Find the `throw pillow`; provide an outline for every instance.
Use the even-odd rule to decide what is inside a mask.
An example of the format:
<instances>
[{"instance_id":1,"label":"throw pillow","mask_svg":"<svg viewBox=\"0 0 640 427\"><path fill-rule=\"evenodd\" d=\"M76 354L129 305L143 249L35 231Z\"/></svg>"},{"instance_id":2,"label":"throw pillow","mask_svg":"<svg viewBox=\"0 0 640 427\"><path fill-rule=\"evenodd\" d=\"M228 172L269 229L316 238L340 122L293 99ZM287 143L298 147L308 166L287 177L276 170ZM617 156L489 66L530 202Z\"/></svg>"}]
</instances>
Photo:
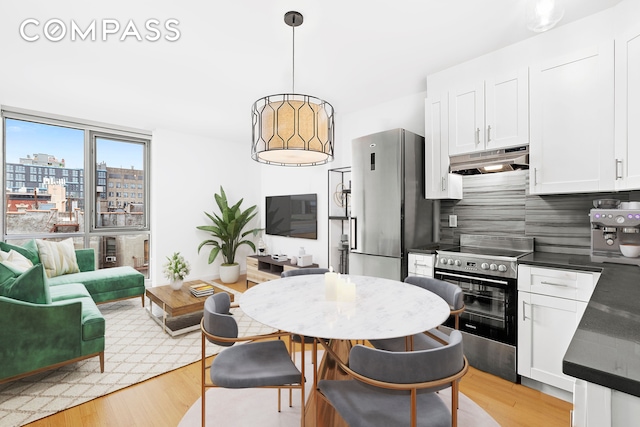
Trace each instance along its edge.
<instances>
[{"instance_id":1,"label":"throw pillow","mask_svg":"<svg viewBox=\"0 0 640 427\"><path fill-rule=\"evenodd\" d=\"M76 273L80 272L77 260L72 237L59 242L36 239L39 255L47 276L49 278L71 273Z\"/></svg>"},{"instance_id":2,"label":"throw pillow","mask_svg":"<svg viewBox=\"0 0 640 427\"><path fill-rule=\"evenodd\" d=\"M9 267L4 265L5 264L0 263L0 284L5 282L7 279L14 278L20 275L22 273L16 271Z\"/></svg>"},{"instance_id":3,"label":"throw pillow","mask_svg":"<svg viewBox=\"0 0 640 427\"><path fill-rule=\"evenodd\" d=\"M32 263L34 265L40 262L38 252L38 248L35 240L31 239L25 243L21 246L14 245L4 242L0 242L0 250L7 252L10 252L12 249L28 258Z\"/></svg>"},{"instance_id":4,"label":"throw pillow","mask_svg":"<svg viewBox=\"0 0 640 427\"><path fill-rule=\"evenodd\" d=\"M16 278L9 278L0 284L0 295L19 300L39 304L51 304L51 298L48 284L46 280L42 264L37 264Z\"/></svg>"},{"instance_id":5,"label":"throw pillow","mask_svg":"<svg viewBox=\"0 0 640 427\"><path fill-rule=\"evenodd\" d=\"M11 269L17 273L16 275L23 273L34 265L28 258L13 249L9 251L6 260L0 261L3 265Z\"/></svg>"}]
</instances>

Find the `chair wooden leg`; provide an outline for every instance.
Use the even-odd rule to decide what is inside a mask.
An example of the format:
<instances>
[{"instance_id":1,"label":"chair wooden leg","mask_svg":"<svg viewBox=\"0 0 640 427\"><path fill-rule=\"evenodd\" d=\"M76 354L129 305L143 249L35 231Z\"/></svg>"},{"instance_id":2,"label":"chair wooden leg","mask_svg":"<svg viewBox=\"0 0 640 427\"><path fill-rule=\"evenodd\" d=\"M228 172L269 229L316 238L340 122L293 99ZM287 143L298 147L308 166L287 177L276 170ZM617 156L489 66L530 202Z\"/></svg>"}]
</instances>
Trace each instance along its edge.
<instances>
[{"instance_id":1,"label":"chair wooden leg","mask_svg":"<svg viewBox=\"0 0 640 427\"><path fill-rule=\"evenodd\" d=\"M205 413L206 404L205 399L205 393L206 389L205 384L205 376L206 364L205 353L206 355L205 346L205 338L204 334L201 334L202 345L201 366L201 420L202 427L205 427L206 422Z\"/></svg>"},{"instance_id":2,"label":"chair wooden leg","mask_svg":"<svg viewBox=\"0 0 640 427\"><path fill-rule=\"evenodd\" d=\"M104 373L105 358L104 357L104 351L99 354L100 372L103 373Z\"/></svg>"},{"instance_id":3,"label":"chair wooden leg","mask_svg":"<svg viewBox=\"0 0 640 427\"><path fill-rule=\"evenodd\" d=\"M301 426L304 427L305 425L305 367L305 351L304 344L302 344L301 355L301 389L300 387L301 395L301 400L300 404L301 408ZM303 341L304 343L304 338ZM315 366L314 369L315 371Z\"/></svg>"},{"instance_id":4,"label":"chair wooden leg","mask_svg":"<svg viewBox=\"0 0 640 427\"><path fill-rule=\"evenodd\" d=\"M411 390L411 427L416 427L417 425L417 388L416 390L415 388Z\"/></svg>"},{"instance_id":5,"label":"chair wooden leg","mask_svg":"<svg viewBox=\"0 0 640 427\"><path fill-rule=\"evenodd\" d=\"M459 388L458 381L453 381L452 383L452 387L451 391L452 397L451 409L452 415L452 427L457 427L457 413L459 402L458 396L458 392Z\"/></svg>"}]
</instances>

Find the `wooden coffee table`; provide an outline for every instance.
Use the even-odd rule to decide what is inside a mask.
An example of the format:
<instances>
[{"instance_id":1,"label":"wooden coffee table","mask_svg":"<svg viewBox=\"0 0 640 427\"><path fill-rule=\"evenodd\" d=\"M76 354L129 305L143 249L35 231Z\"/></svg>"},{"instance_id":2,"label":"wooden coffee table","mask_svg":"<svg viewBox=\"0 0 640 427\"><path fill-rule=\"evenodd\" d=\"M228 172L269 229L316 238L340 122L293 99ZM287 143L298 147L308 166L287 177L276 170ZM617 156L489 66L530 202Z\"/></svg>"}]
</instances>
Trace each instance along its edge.
<instances>
[{"instance_id":1,"label":"wooden coffee table","mask_svg":"<svg viewBox=\"0 0 640 427\"><path fill-rule=\"evenodd\" d=\"M191 294L189 287L195 284L211 284L200 280L191 281L185 282L180 290L173 290L170 285L159 286L146 289L146 295L149 299L150 303L147 309L152 319L163 327L163 331L172 336L186 333L198 329L204 306L207 296L201 297L196 297ZM212 284L214 286L214 293L223 292L227 292L230 296L231 301L234 301L234 294L220 288ZM162 315L157 315L153 313L153 302L162 310Z\"/></svg>"}]
</instances>

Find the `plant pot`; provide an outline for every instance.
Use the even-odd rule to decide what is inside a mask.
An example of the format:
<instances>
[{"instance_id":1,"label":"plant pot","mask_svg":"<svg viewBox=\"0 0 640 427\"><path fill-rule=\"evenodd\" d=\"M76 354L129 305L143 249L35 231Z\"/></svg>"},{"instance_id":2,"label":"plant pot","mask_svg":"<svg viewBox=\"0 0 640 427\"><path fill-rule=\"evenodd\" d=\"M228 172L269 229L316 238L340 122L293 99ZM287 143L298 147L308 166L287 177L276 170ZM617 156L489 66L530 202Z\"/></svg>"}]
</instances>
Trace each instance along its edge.
<instances>
[{"instance_id":1,"label":"plant pot","mask_svg":"<svg viewBox=\"0 0 640 427\"><path fill-rule=\"evenodd\" d=\"M238 281L240 274L240 264L233 264L229 265L220 265L220 280L224 283L235 283Z\"/></svg>"},{"instance_id":2,"label":"plant pot","mask_svg":"<svg viewBox=\"0 0 640 427\"><path fill-rule=\"evenodd\" d=\"M170 282L170 284L171 288L176 291L181 289L183 284L183 279L177 279Z\"/></svg>"}]
</instances>

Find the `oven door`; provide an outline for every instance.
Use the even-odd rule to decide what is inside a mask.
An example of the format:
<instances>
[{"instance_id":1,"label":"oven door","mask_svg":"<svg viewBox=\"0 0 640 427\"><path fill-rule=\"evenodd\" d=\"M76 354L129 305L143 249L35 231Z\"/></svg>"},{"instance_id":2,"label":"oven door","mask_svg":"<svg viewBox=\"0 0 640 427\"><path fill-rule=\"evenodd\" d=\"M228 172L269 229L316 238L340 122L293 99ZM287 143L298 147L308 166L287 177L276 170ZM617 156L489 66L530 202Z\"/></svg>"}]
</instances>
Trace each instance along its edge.
<instances>
[{"instance_id":1,"label":"oven door","mask_svg":"<svg viewBox=\"0 0 640 427\"><path fill-rule=\"evenodd\" d=\"M515 319L517 283L515 279L492 278L486 276L455 273L436 269L435 278L455 284L461 287L464 293L465 310L460 316L459 329L466 332L515 346L516 342L516 328ZM454 328L454 323L452 317L444 325Z\"/></svg>"}]
</instances>

